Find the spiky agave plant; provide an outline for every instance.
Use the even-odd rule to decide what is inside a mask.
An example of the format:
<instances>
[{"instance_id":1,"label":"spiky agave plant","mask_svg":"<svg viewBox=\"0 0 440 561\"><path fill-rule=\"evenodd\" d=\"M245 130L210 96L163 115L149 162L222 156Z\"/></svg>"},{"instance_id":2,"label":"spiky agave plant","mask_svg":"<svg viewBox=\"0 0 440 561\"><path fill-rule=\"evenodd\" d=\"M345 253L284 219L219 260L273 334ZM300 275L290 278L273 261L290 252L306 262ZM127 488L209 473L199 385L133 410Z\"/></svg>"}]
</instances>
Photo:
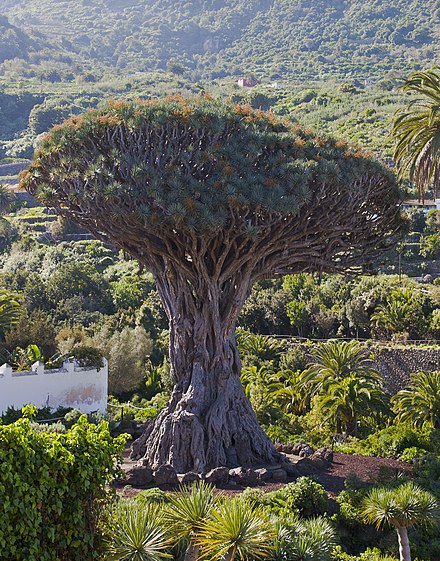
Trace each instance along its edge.
<instances>
[{"instance_id":1,"label":"spiky agave plant","mask_svg":"<svg viewBox=\"0 0 440 561\"><path fill-rule=\"evenodd\" d=\"M163 513L159 505L152 504L148 505L137 503L133 501L124 501L117 504L111 512L106 539L106 560L111 561L161 561L171 557L169 551L174 542L165 528Z\"/></svg>"},{"instance_id":2,"label":"spiky agave plant","mask_svg":"<svg viewBox=\"0 0 440 561\"><path fill-rule=\"evenodd\" d=\"M213 487L203 481L199 481L190 486L181 487L179 495L171 496L169 505L165 513L165 517L166 521L169 525L169 530L176 539L181 540L186 540L188 543L184 557L185 561L194 561L198 559L200 555L200 546L195 543L195 538L203 522L207 519L216 503L213 493Z\"/></svg>"},{"instance_id":3,"label":"spiky agave plant","mask_svg":"<svg viewBox=\"0 0 440 561\"><path fill-rule=\"evenodd\" d=\"M196 543L201 548L203 556L211 561L245 561L249 559L259 559L267 557L274 549L275 529L262 508L250 508L249 505L239 500L233 500L218 504L216 508L212 510L210 516L201 524L196 537Z\"/></svg>"}]
</instances>

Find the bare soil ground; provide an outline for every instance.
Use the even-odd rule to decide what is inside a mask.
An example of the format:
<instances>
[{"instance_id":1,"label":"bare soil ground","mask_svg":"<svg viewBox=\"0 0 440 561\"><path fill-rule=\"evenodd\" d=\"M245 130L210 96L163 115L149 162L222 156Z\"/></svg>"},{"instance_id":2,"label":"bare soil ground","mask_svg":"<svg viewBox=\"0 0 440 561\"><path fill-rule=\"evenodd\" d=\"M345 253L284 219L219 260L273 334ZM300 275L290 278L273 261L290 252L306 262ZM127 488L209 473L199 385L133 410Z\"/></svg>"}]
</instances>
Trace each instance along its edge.
<instances>
[{"instance_id":1,"label":"bare soil ground","mask_svg":"<svg viewBox=\"0 0 440 561\"><path fill-rule=\"evenodd\" d=\"M318 473L314 473L313 476L326 490L329 494L334 496L344 489L344 483L347 477L353 474L362 481L368 483L389 481L397 477L401 473L410 474L413 467L409 464L396 459L388 458L369 457L357 455L350 455L335 453L333 461L329 468ZM124 486L122 481L122 485L118 485L120 493L128 497L134 496L142 490L131 486ZM126 471L136 463L129 459L129 450L125 449L123 457L124 461L121 468ZM278 489L284 485L283 483L272 483L268 482L260 488L266 492ZM230 495L236 494L241 492L244 488L237 486L229 486L221 490L224 493ZM163 485L162 490L173 490Z\"/></svg>"}]
</instances>

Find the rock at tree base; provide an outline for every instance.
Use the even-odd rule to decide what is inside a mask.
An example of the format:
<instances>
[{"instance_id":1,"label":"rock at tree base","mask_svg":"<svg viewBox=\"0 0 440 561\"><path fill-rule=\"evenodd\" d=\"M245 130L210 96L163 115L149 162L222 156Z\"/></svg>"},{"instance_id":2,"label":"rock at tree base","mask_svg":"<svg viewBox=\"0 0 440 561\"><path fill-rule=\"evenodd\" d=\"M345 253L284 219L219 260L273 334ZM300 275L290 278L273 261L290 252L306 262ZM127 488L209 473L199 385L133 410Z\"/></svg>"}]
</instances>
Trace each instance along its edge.
<instances>
[{"instance_id":1,"label":"rock at tree base","mask_svg":"<svg viewBox=\"0 0 440 561\"><path fill-rule=\"evenodd\" d=\"M229 479L229 469L226 467L218 467L208 472L205 477L205 481L214 485L219 486L227 484ZM240 469L239 467L235 469Z\"/></svg>"},{"instance_id":2,"label":"rock at tree base","mask_svg":"<svg viewBox=\"0 0 440 561\"><path fill-rule=\"evenodd\" d=\"M282 483L287 481L287 475L286 471L282 468L277 468L273 470L272 471L272 481L274 482L278 482Z\"/></svg>"},{"instance_id":3,"label":"rock at tree base","mask_svg":"<svg viewBox=\"0 0 440 561\"><path fill-rule=\"evenodd\" d=\"M126 477L125 482L130 485L138 487L144 487L153 482L153 473L151 469L147 467L141 465L137 465L129 469L126 473Z\"/></svg>"},{"instance_id":4,"label":"rock at tree base","mask_svg":"<svg viewBox=\"0 0 440 561\"><path fill-rule=\"evenodd\" d=\"M175 469L170 465L164 464L159 467L154 473L154 482L158 485L168 485L175 486L179 484L178 477Z\"/></svg>"},{"instance_id":5,"label":"rock at tree base","mask_svg":"<svg viewBox=\"0 0 440 561\"><path fill-rule=\"evenodd\" d=\"M320 448L315 451L309 458L312 460L315 467L321 469L325 469L329 467L333 460L333 453L330 449L324 448Z\"/></svg>"},{"instance_id":6,"label":"rock at tree base","mask_svg":"<svg viewBox=\"0 0 440 561\"><path fill-rule=\"evenodd\" d=\"M181 484L189 484L201 480L202 478L201 474L199 474L195 472L188 472L179 477Z\"/></svg>"}]
</instances>

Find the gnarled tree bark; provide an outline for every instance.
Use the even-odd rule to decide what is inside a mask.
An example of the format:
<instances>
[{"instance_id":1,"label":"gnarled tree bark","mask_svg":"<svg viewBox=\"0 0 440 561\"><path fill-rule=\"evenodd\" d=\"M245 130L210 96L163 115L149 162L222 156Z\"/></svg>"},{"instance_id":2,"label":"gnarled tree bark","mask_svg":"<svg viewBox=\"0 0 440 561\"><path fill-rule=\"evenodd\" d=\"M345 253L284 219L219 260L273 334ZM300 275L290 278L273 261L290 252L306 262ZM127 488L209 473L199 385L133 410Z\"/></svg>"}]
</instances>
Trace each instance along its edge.
<instances>
[{"instance_id":1,"label":"gnarled tree bark","mask_svg":"<svg viewBox=\"0 0 440 561\"><path fill-rule=\"evenodd\" d=\"M155 279L170 322L170 355L172 379L175 385L169 404L156 421L145 446L145 457L154 469L162 464L172 464L178 472L194 471L205 472L211 468L224 465L247 465L273 462L277 456L274 446L259 426L256 416L243 390L240 380L241 365L234 335L235 320L241 306L226 300L228 293L223 297L221 288L214 282L204 282L200 279L196 291L188 285L187 279L175 270ZM235 287L236 296L241 293L240 304L250 289L248 281L241 279L245 286Z\"/></svg>"}]
</instances>

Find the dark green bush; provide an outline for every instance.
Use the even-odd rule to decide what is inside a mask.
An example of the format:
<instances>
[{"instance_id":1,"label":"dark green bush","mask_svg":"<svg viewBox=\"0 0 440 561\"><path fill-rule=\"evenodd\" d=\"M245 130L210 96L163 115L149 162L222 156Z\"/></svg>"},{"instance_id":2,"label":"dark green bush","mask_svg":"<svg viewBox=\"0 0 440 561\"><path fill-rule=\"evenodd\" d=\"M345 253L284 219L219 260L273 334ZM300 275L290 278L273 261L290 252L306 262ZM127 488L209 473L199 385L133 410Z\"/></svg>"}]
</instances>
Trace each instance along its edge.
<instances>
[{"instance_id":1,"label":"dark green bush","mask_svg":"<svg viewBox=\"0 0 440 561\"><path fill-rule=\"evenodd\" d=\"M262 502L278 514L291 514L296 513L305 518L321 515L329 511L330 505L325 489L318 483L309 477L299 477L295 482L289 483L279 490L269 493L267 493Z\"/></svg>"},{"instance_id":2,"label":"dark green bush","mask_svg":"<svg viewBox=\"0 0 440 561\"><path fill-rule=\"evenodd\" d=\"M94 347L90 346L82 345L83 346L78 346L73 349L72 353L75 359L80 367L84 367L97 368L98 370L104 366L103 357L102 352L98 349Z\"/></svg>"},{"instance_id":3,"label":"dark green bush","mask_svg":"<svg viewBox=\"0 0 440 561\"><path fill-rule=\"evenodd\" d=\"M2 512L0 519L0 558L12 561L91 561L99 558L101 547L101 533L98 526L102 506L109 500L110 495L105 486L116 474L115 462L123 447L124 438L112 439L106 423L95 426L88 423L86 417L82 416L76 425L64 434L34 431L29 418L23 418L10 425L0 425L0 501ZM27 407L28 412L31 408L31 417L36 409Z\"/></svg>"},{"instance_id":4,"label":"dark green bush","mask_svg":"<svg viewBox=\"0 0 440 561\"><path fill-rule=\"evenodd\" d=\"M142 491L136 495L135 500L136 502L151 504L151 503L158 504L164 504L169 502L169 495L163 491L157 488L153 488Z\"/></svg>"}]
</instances>

